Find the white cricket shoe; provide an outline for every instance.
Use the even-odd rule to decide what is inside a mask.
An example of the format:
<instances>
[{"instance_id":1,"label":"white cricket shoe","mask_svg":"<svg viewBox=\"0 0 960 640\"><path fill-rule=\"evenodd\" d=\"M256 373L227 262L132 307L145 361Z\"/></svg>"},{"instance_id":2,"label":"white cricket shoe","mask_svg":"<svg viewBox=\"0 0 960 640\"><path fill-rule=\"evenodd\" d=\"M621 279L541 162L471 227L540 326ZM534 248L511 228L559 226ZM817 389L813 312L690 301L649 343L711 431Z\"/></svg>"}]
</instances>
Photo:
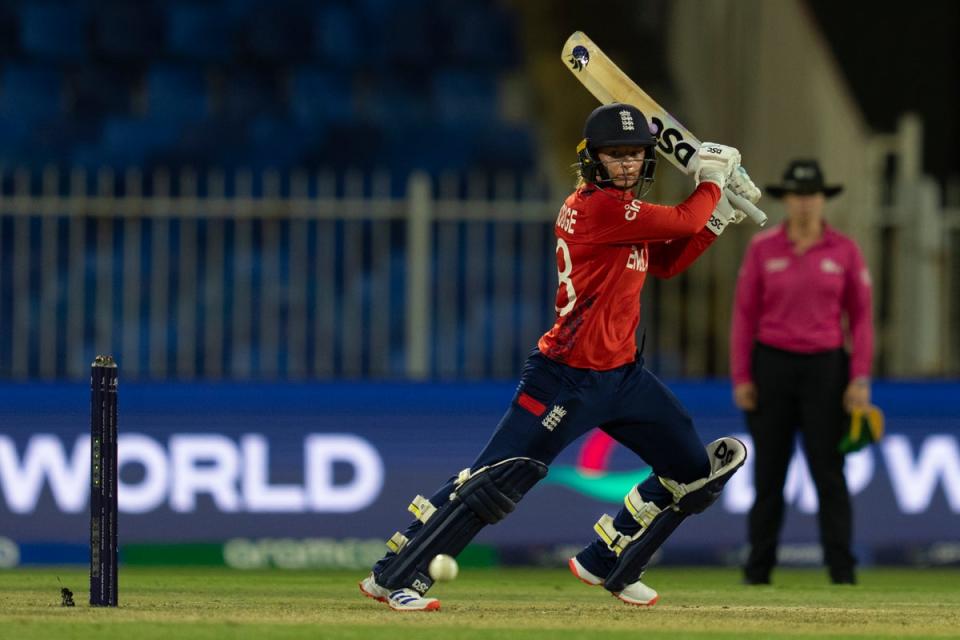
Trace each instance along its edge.
<instances>
[{"instance_id":1,"label":"white cricket shoe","mask_svg":"<svg viewBox=\"0 0 960 640\"><path fill-rule=\"evenodd\" d=\"M410 588L403 588L391 592L388 596L388 603L391 608L397 611L435 611L440 609L440 601L434 598L429 598L421 596L418 592Z\"/></svg>"},{"instance_id":2,"label":"white cricket shoe","mask_svg":"<svg viewBox=\"0 0 960 640\"><path fill-rule=\"evenodd\" d=\"M592 586L597 586L602 585L604 579L595 575L590 572L580 564L576 557L571 557L568 562L568 566L572 574L585 584Z\"/></svg>"},{"instance_id":3,"label":"white cricket shoe","mask_svg":"<svg viewBox=\"0 0 960 640\"><path fill-rule=\"evenodd\" d=\"M624 588L621 592L612 594L622 601L628 604L636 606L652 606L658 601L659 595L655 590L645 585L642 581L638 580Z\"/></svg>"},{"instance_id":4,"label":"white cricket shoe","mask_svg":"<svg viewBox=\"0 0 960 640\"><path fill-rule=\"evenodd\" d=\"M390 594L390 590L378 585L375 580L374 574L372 572L365 578L359 582L359 587L361 591L365 596L381 602L386 603Z\"/></svg>"},{"instance_id":5,"label":"white cricket shoe","mask_svg":"<svg viewBox=\"0 0 960 640\"><path fill-rule=\"evenodd\" d=\"M638 580L624 588L621 592L612 594L623 602L636 606L653 606L657 601L659 597L656 591ZM592 586L602 585L604 580L590 572L579 563L577 559L574 557L569 559L568 566L572 574L586 584Z\"/></svg>"},{"instance_id":6,"label":"white cricket shoe","mask_svg":"<svg viewBox=\"0 0 960 640\"><path fill-rule=\"evenodd\" d=\"M413 589L406 588L392 591L376 583L374 574L372 572L359 583L360 591L367 597L387 604L393 609L399 611L432 611L440 609L440 601L434 598L425 598Z\"/></svg>"}]
</instances>

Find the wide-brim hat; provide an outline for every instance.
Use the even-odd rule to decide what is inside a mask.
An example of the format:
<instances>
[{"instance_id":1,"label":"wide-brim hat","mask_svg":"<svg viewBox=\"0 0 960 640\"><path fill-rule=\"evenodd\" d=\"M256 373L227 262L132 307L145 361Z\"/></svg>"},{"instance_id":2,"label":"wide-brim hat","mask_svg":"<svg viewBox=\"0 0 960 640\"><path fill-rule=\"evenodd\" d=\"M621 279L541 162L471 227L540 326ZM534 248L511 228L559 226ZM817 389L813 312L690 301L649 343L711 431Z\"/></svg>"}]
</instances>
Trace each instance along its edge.
<instances>
[{"instance_id":1,"label":"wide-brim hat","mask_svg":"<svg viewBox=\"0 0 960 640\"><path fill-rule=\"evenodd\" d=\"M808 195L818 193L823 193L825 197L830 198L840 193L843 189L843 185L825 185L823 174L817 161L809 159L799 159L791 161L784 173L781 184L771 185L766 185L766 193L778 199L788 194Z\"/></svg>"}]
</instances>

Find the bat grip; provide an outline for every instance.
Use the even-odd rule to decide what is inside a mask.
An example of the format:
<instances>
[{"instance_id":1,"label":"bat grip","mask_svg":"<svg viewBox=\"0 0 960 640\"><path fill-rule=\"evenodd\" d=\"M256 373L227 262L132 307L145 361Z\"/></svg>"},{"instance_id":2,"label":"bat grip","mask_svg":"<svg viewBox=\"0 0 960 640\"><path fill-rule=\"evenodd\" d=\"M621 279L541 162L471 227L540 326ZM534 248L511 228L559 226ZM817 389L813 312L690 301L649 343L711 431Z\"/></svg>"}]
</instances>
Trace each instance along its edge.
<instances>
[{"instance_id":1,"label":"bat grip","mask_svg":"<svg viewBox=\"0 0 960 640\"><path fill-rule=\"evenodd\" d=\"M742 211L756 223L760 226L764 226L768 219L767 215L761 210L748 200L736 194L729 190L725 190L718 206L735 208Z\"/></svg>"}]
</instances>

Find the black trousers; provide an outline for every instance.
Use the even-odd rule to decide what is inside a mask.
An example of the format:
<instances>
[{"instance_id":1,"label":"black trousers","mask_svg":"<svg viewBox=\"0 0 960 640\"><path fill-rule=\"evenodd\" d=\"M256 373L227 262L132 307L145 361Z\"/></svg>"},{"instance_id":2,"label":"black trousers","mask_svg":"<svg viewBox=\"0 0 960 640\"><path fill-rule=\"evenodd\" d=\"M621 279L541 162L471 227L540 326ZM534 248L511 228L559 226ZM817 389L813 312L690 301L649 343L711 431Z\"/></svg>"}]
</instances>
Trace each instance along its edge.
<instances>
[{"instance_id":1,"label":"black trousers","mask_svg":"<svg viewBox=\"0 0 960 640\"><path fill-rule=\"evenodd\" d=\"M757 409L745 415L754 443L754 482L757 494L748 519L750 552L745 569L747 581L766 582L776 562L776 552L784 515L784 483L797 432L801 433L803 447L816 488L819 502L818 521L825 562L834 582L852 582L855 559L851 552L852 514L849 494L843 471L844 456L837 450L848 420L842 404L843 394L848 382L848 354L842 349L812 354L796 354L757 343L752 354L752 373L758 392Z\"/></svg>"}]
</instances>

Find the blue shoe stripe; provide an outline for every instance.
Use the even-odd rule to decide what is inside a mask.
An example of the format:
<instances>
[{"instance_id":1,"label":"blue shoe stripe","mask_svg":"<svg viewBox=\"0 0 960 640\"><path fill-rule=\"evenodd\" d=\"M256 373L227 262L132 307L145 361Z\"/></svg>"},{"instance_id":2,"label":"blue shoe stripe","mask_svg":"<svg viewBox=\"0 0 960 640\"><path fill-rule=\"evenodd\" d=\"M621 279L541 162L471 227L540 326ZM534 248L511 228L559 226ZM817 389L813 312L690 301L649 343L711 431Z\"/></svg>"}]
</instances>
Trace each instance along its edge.
<instances>
[{"instance_id":1,"label":"blue shoe stripe","mask_svg":"<svg viewBox=\"0 0 960 640\"><path fill-rule=\"evenodd\" d=\"M419 600L420 598L416 596L412 596L406 593L402 590L396 590L389 595L389 599L398 604L404 605L408 605Z\"/></svg>"}]
</instances>

